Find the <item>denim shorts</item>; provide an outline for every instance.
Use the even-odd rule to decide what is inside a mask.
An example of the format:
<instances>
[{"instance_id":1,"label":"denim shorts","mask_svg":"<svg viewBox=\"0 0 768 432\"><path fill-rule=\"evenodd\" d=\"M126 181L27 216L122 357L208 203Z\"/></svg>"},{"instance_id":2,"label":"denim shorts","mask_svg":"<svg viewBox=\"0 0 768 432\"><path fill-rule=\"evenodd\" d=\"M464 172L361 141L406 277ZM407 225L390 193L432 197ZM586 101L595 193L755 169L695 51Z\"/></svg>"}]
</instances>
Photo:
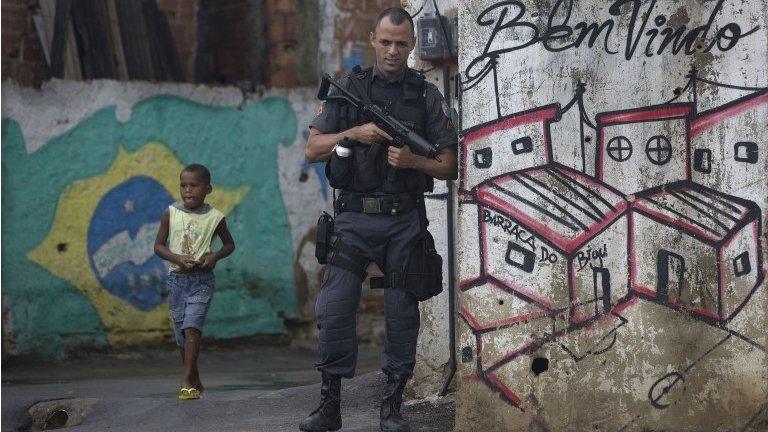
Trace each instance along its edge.
<instances>
[{"instance_id":1,"label":"denim shorts","mask_svg":"<svg viewBox=\"0 0 768 432\"><path fill-rule=\"evenodd\" d=\"M213 295L215 279L212 272L180 273L169 272L166 281L171 322L174 331L176 343L183 348L185 340L184 335L184 328L194 328L202 333L203 326Z\"/></svg>"}]
</instances>

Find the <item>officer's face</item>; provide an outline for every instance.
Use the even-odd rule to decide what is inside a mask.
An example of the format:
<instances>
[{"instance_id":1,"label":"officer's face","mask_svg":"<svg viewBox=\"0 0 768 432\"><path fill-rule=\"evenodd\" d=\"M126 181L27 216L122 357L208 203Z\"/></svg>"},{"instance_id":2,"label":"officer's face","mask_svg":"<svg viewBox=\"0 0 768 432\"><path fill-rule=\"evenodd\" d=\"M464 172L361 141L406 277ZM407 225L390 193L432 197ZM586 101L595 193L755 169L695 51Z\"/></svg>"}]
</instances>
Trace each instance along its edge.
<instances>
[{"instance_id":1,"label":"officer's face","mask_svg":"<svg viewBox=\"0 0 768 432\"><path fill-rule=\"evenodd\" d=\"M408 56L415 46L415 40L410 23L407 20L399 25L394 25L391 21L389 17L385 17L380 22L374 31L370 36L371 43L375 50L378 68L385 77L393 77L406 68Z\"/></svg>"}]
</instances>

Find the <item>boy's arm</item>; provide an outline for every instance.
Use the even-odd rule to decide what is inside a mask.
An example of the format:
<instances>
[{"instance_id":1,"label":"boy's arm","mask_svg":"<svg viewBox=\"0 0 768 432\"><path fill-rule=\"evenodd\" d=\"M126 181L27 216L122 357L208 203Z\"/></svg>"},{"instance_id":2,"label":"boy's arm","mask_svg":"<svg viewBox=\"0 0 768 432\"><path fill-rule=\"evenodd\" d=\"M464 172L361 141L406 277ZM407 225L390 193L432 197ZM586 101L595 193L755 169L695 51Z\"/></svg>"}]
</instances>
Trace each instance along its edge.
<instances>
[{"instance_id":1,"label":"boy's arm","mask_svg":"<svg viewBox=\"0 0 768 432\"><path fill-rule=\"evenodd\" d=\"M155 240L154 249L155 254L163 259L186 269L193 269L195 262L187 257L173 253L167 246L167 244L169 229L169 210L166 208L161 218L160 226Z\"/></svg>"},{"instance_id":2,"label":"boy's arm","mask_svg":"<svg viewBox=\"0 0 768 432\"><path fill-rule=\"evenodd\" d=\"M215 232L219 237L224 245L217 251L204 256L202 264L200 265L201 269L207 270L212 269L215 267L217 261L230 255L235 249L235 244L226 224L226 219L223 218L217 227Z\"/></svg>"}]
</instances>

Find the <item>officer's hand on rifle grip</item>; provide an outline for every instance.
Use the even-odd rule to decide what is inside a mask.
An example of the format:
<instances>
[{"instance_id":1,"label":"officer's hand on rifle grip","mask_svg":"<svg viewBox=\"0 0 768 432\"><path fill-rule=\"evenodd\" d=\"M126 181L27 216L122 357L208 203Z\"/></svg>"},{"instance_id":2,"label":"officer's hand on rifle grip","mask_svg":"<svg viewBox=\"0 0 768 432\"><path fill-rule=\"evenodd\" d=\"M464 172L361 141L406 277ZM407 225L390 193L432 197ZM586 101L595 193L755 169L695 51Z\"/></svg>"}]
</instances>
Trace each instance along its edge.
<instances>
[{"instance_id":1,"label":"officer's hand on rifle grip","mask_svg":"<svg viewBox=\"0 0 768 432\"><path fill-rule=\"evenodd\" d=\"M399 147L390 146L388 149L388 164L399 169L414 169L416 166L416 155L412 153L408 146Z\"/></svg>"},{"instance_id":2,"label":"officer's hand on rifle grip","mask_svg":"<svg viewBox=\"0 0 768 432\"><path fill-rule=\"evenodd\" d=\"M350 131L352 136L347 137L364 144L383 143L392 140L392 137L373 123L366 123L366 124L354 127Z\"/></svg>"}]
</instances>

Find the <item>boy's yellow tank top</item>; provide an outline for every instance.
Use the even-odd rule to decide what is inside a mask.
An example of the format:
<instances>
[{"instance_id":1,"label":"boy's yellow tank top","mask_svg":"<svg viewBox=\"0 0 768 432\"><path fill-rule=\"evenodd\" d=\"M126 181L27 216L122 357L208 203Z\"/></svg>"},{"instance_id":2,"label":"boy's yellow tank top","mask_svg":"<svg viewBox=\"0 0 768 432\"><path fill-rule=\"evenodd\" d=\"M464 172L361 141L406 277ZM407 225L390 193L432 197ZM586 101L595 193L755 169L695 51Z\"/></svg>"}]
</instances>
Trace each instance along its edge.
<instances>
[{"instance_id":1,"label":"boy's yellow tank top","mask_svg":"<svg viewBox=\"0 0 768 432\"><path fill-rule=\"evenodd\" d=\"M216 228L224 217L222 213L206 203L199 209L193 211L185 209L181 203L175 203L169 207L169 226L168 247L173 253L190 257L198 261L207 253L212 252L212 241ZM177 271L181 268L174 264L170 264L170 271Z\"/></svg>"}]
</instances>

